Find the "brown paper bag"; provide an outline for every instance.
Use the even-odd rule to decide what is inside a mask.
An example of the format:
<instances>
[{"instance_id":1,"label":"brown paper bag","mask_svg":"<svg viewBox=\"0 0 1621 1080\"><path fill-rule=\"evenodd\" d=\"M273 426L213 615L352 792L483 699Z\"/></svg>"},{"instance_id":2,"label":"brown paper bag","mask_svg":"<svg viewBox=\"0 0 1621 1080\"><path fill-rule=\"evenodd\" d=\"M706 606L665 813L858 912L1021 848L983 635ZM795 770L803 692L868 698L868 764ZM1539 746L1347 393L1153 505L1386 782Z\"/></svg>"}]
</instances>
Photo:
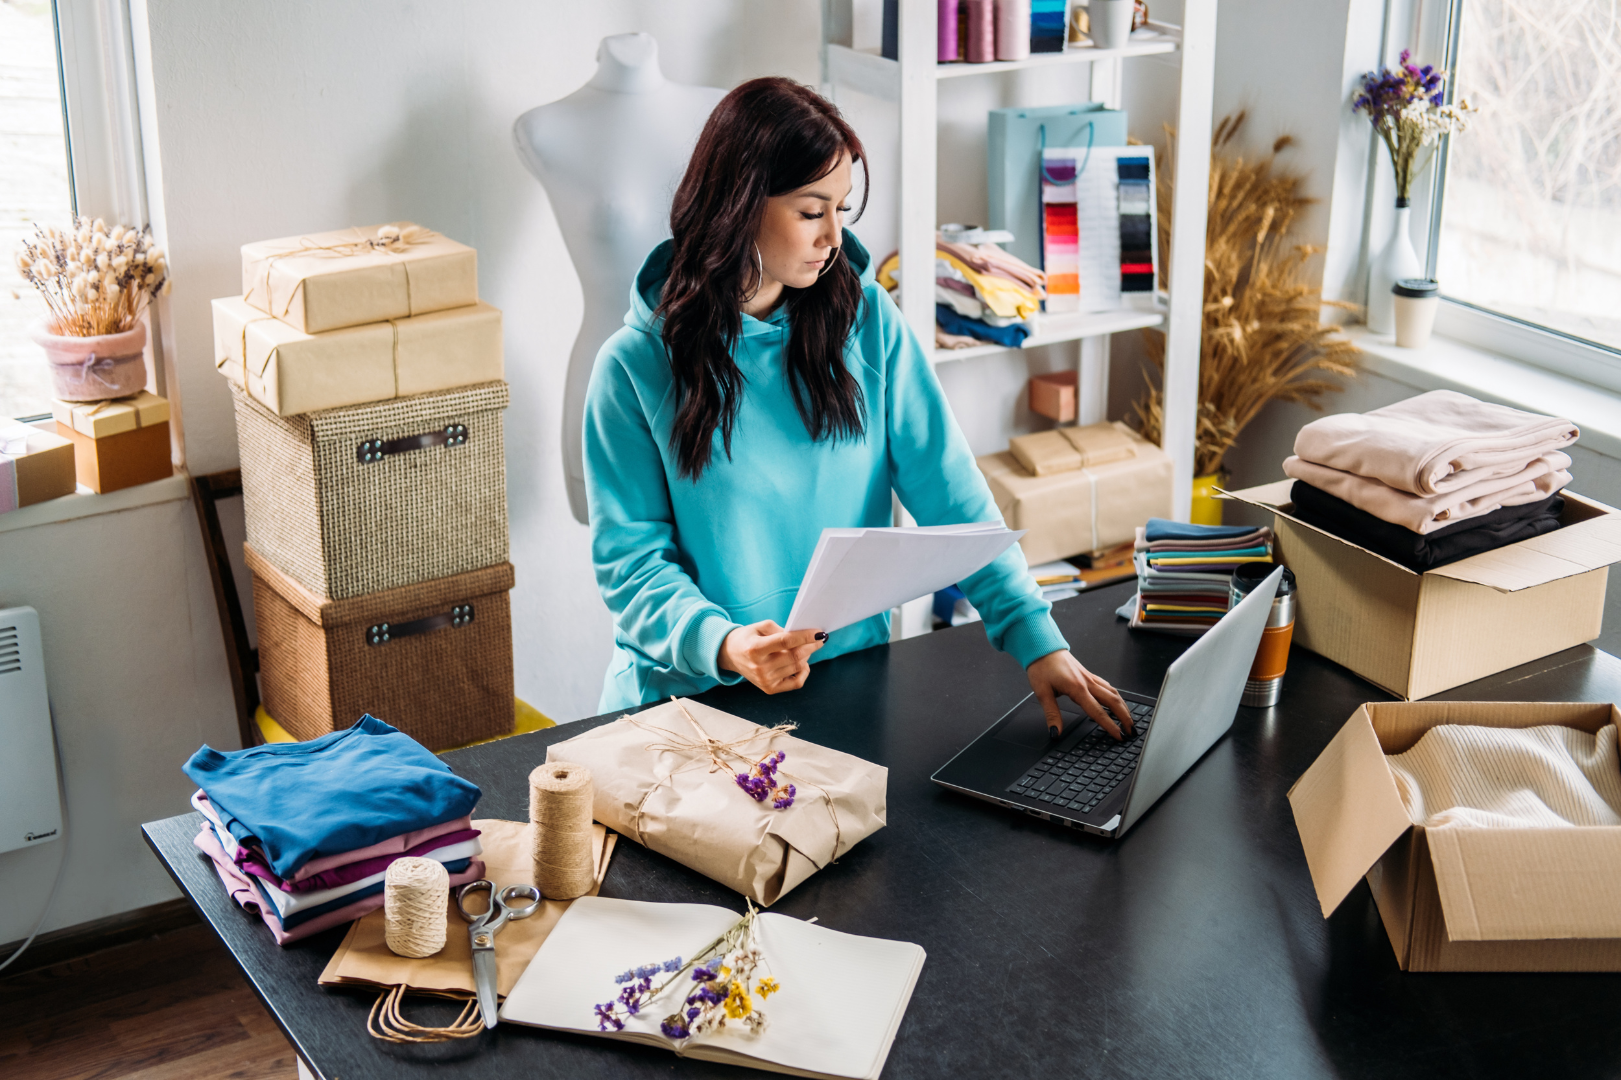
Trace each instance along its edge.
<instances>
[{"instance_id":1,"label":"brown paper bag","mask_svg":"<svg viewBox=\"0 0 1621 1080\"><path fill-rule=\"evenodd\" d=\"M355 922L320 976L320 985L406 986L418 991L475 993L467 924L458 911L453 888L447 913L448 929L445 948L431 957L415 959L398 956L384 944L384 911L380 908ZM507 922L496 935L497 993L503 997L508 994L570 903L546 899L529 918ZM493 819L475 819L472 826L480 830L486 876L499 889L514 884L533 884L529 824ZM595 885L589 895L595 895L604 877L616 837L599 825L593 825L593 850L596 861Z\"/></svg>"},{"instance_id":2,"label":"brown paper bag","mask_svg":"<svg viewBox=\"0 0 1621 1080\"><path fill-rule=\"evenodd\" d=\"M767 906L886 824L887 769L849 755L792 737L782 728L770 729L684 698L632 715L548 747L548 760L577 763L591 770L595 785L593 816L610 828ZM777 776L798 789L793 805L781 811L753 799L735 783L736 775L777 750L786 753Z\"/></svg>"}]
</instances>

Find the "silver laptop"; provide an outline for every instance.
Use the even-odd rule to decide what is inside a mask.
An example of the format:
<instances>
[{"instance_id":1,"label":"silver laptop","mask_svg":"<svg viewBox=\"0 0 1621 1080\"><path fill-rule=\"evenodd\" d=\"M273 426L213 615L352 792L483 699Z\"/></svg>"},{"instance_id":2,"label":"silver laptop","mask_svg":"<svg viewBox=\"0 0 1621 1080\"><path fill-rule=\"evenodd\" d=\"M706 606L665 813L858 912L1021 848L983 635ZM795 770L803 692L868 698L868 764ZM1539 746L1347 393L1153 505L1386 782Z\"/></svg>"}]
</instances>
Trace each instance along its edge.
<instances>
[{"instance_id":1,"label":"silver laptop","mask_svg":"<svg viewBox=\"0 0 1621 1080\"><path fill-rule=\"evenodd\" d=\"M1030 694L931 777L944 787L1002 806L1112 839L1124 835L1231 727L1282 575L1279 567L1168 667L1157 699L1123 691L1136 732L1117 742L1067 699L1060 700L1066 728L1061 738L1051 739L1040 703Z\"/></svg>"}]
</instances>

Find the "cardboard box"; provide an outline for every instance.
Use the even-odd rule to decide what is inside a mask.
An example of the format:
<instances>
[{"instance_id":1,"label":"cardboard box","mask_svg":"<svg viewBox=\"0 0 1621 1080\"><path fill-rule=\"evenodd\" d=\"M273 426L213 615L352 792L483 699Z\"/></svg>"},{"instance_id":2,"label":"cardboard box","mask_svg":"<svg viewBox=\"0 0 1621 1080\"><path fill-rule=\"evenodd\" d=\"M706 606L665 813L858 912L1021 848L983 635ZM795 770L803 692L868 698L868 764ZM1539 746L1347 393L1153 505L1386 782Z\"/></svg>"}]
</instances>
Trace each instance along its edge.
<instances>
[{"instance_id":1,"label":"cardboard box","mask_svg":"<svg viewBox=\"0 0 1621 1080\"><path fill-rule=\"evenodd\" d=\"M92 402L52 401L52 411L55 422L92 439L99 439L145 427L155 426L170 420L170 406L166 398L144 391L131 397Z\"/></svg>"},{"instance_id":2,"label":"cardboard box","mask_svg":"<svg viewBox=\"0 0 1621 1080\"><path fill-rule=\"evenodd\" d=\"M1427 830L1411 821L1385 757L1410 749L1423 733L1442 723L1519 728L1556 723L1592 733L1621 720L1613 704L1550 703L1422 702L1368 704L1360 707L1288 794L1322 912L1328 917L1365 875L1401 968L1410 971L1621 971L1621 827L1530 829L1452 827Z\"/></svg>"},{"instance_id":3,"label":"cardboard box","mask_svg":"<svg viewBox=\"0 0 1621 1080\"><path fill-rule=\"evenodd\" d=\"M1031 411L1062 423L1072 423L1077 417L1078 373L1072 370L1032 376L1029 381L1029 406Z\"/></svg>"},{"instance_id":4,"label":"cardboard box","mask_svg":"<svg viewBox=\"0 0 1621 1080\"><path fill-rule=\"evenodd\" d=\"M406 221L392 225L341 230L246 244L241 249L244 300L256 308L310 334L416 316L478 303L476 250ZM386 239L379 230L394 229L396 239Z\"/></svg>"},{"instance_id":5,"label":"cardboard box","mask_svg":"<svg viewBox=\"0 0 1621 1080\"><path fill-rule=\"evenodd\" d=\"M1291 481L1284 481L1225 495L1274 513L1275 557L1293 570L1298 588L1294 642L1348 668L1400 698L1423 698L1597 638L1601 629L1608 565L1621 559L1621 511L1567 491L1560 530L1419 573L1292 517Z\"/></svg>"},{"instance_id":6,"label":"cardboard box","mask_svg":"<svg viewBox=\"0 0 1621 1080\"><path fill-rule=\"evenodd\" d=\"M418 316L310 335L265 314L238 297L213 300L216 367L230 380L277 415L290 416L501 380L504 375L501 311L482 303Z\"/></svg>"},{"instance_id":7,"label":"cardboard box","mask_svg":"<svg viewBox=\"0 0 1621 1080\"><path fill-rule=\"evenodd\" d=\"M1126 460L1038 477L1027 472L1009 451L978 458L978 464L1009 529L1029 531L1020 541L1028 562L1035 565L1132 541L1137 527L1154 517L1171 515L1171 461L1164 452L1121 423L1115 428L1129 436L1134 455Z\"/></svg>"},{"instance_id":8,"label":"cardboard box","mask_svg":"<svg viewBox=\"0 0 1621 1080\"><path fill-rule=\"evenodd\" d=\"M76 489L74 447L70 441L52 431L14 421L0 421L0 513L74 493Z\"/></svg>"},{"instance_id":9,"label":"cardboard box","mask_svg":"<svg viewBox=\"0 0 1621 1080\"><path fill-rule=\"evenodd\" d=\"M92 438L56 421L57 433L71 442L75 458L77 481L95 492L103 494L166 478L173 472L169 422L165 421L99 438Z\"/></svg>"}]
</instances>

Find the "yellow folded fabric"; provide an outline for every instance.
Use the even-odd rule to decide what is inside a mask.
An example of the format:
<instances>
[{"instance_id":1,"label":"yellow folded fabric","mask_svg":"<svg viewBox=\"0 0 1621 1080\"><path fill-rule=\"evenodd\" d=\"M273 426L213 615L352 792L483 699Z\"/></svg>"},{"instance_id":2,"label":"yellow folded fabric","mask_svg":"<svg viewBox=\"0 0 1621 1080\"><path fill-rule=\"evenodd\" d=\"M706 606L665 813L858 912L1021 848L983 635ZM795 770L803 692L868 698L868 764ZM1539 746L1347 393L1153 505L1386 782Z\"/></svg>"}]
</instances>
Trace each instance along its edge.
<instances>
[{"instance_id":1,"label":"yellow folded fabric","mask_svg":"<svg viewBox=\"0 0 1621 1080\"><path fill-rule=\"evenodd\" d=\"M937 250L935 258L948 262L974 287L981 302L997 316L1009 318L1026 319L1040 311L1039 298L1032 292L1009 279L994 275L980 273L947 251Z\"/></svg>"}]
</instances>

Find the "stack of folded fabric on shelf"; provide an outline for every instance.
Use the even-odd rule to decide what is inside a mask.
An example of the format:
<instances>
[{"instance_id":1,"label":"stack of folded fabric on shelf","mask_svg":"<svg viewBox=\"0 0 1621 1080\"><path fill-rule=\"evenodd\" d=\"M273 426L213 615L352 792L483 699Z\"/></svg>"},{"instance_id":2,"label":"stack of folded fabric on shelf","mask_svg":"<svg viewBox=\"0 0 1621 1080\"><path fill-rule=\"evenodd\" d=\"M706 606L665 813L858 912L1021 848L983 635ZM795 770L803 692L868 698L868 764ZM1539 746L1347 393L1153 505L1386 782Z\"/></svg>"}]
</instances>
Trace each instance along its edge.
<instances>
[{"instance_id":1,"label":"stack of folded fabric on shelf","mask_svg":"<svg viewBox=\"0 0 1621 1080\"><path fill-rule=\"evenodd\" d=\"M411 855L444 862L453 886L476 880L484 874L478 833L469 819L481 791L409 736L367 715L352 727L307 743L271 744L225 754L202 746L183 767L200 789L191 800L205 819L194 844L210 858L228 894L243 908L259 915L281 946L360 917L382 906L385 871L395 859Z\"/></svg>"},{"instance_id":2,"label":"stack of folded fabric on shelf","mask_svg":"<svg viewBox=\"0 0 1621 1080\"><path fill-rule=\"evenodd\" d=\"M478 299L476 251L428 229L405 223L249 243L242 248L243 294L213 301L217 369L231 382L240 451L248 569L252 571L262 699L267 713L294 738L313 739L352 723L365 711L379 715L436 750L512 732L515 719L509 592L515 582L509 556L502 415L510 400L504 373L501 312Z\"/></svg>"},{"instance_id":3,"label":"stack of folded fabric on shelf","mask_svg":"<svg viewBox=\"0 0 1621 1080\"><path fill-rule=\"evenodd\" d=\"M1271 563L1272 530L1267 527L1194 525L1154 518L1138 531L1135 558L1139 583L1138 594L1121 611L1134 629L1150 629L1173 633L1201 635L1216 623L1229 609L1229 586L1233 571L1247 563Z\"/></svg>"},{"instance_id":4,"label":"stack of folded fabric on shelf","mask_svg":"<svg viewBox=\"0 0 1621 1080\"><path fill-rule=\"evenodd\" d=\"M1564 502L1557 494L1571 481L1569 448L1580 434L1574 423L1478 400L1457 392L1440 389L1368 413L1331 415L1303 427L1295 441L1295 454L1283 463L1284 472L1296 481L1292 493L1295 516L1309 524L1419 572L1558 529Z\"/></svg>"},{"instance_id":5,"label":"stack of folded fabric on shelf","mask_svg":"<svg viewBox=\"0 0 1621 1080\"><path fill-rule=\"evenodd\" d=\"M1045 295L1045 274L992 243L962 244L936 238L935 287L937 328L936 345L947 348L963 348L985 341L1018 348L1030 332L1026 321L1040 310ZM900 271L898 253L892 253L880 267L876 280L893 294L898 287Z\"/></svg>"}]
</instances>

